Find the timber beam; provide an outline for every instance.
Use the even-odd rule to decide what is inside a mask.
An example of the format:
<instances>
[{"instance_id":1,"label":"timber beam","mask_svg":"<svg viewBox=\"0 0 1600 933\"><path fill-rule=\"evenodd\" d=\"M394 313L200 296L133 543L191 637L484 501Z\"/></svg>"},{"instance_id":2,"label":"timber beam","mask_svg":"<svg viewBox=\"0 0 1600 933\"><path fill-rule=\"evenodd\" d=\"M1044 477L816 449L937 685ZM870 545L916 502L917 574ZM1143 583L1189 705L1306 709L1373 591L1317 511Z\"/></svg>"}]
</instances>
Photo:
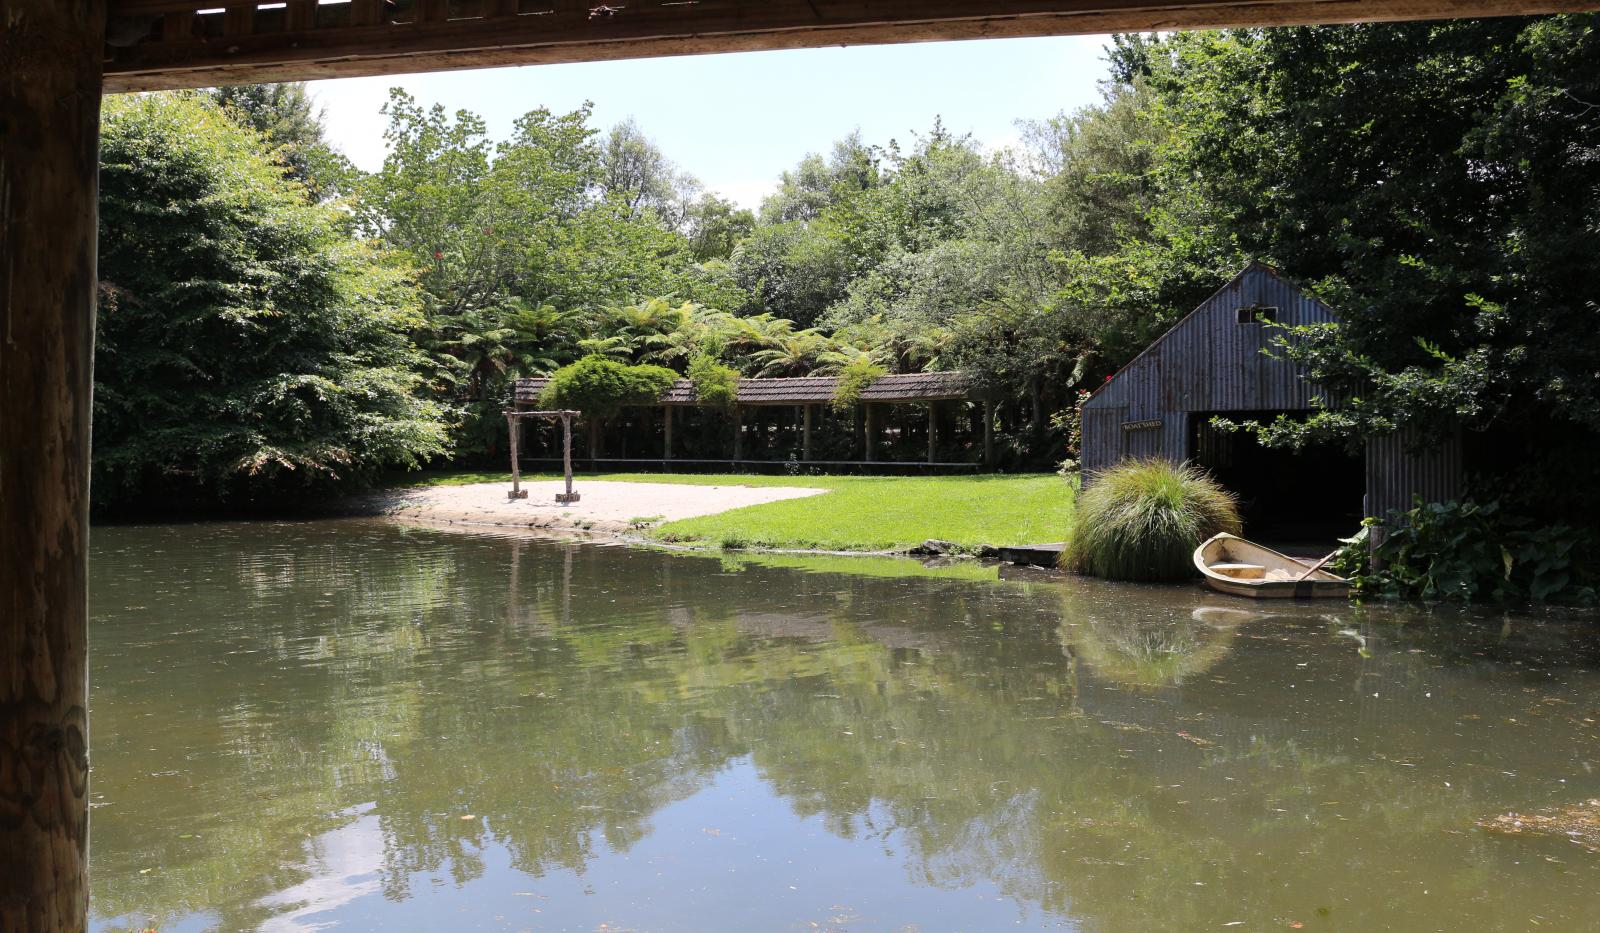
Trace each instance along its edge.
<instances>
[{"instance_id":1,"label":"timber beam","mask_svg":"<svg viewBox=\"0 0 1600 933\"><path fill-rule=\"evenodd\" d=\"M489 67L863 44L1225 27L1411 20L1588 11L1600 8L1600 0L604 0L298 0L246 3L208 0L112 0L105 61L105 90L121 92Z\"/></svg>"}]
</instances>

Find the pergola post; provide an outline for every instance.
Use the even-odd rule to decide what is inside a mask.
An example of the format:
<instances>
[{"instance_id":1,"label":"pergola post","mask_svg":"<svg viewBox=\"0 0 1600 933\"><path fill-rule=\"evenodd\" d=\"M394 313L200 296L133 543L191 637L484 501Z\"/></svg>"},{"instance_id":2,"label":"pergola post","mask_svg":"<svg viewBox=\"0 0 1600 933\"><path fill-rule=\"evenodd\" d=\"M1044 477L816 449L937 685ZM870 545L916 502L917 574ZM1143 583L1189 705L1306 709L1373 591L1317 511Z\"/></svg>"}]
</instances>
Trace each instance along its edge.
<instances>
[{"instance_id":1,"label":"pergola post","mask_svg":"<svg viewBox=\"0 0 1600 933\"><path fill-rule=\"evenodd\" d=\"M508 499L515 500L527 498L528 493L520 488L520 461L519 440L521 421L515 413L507 412L510 458L511 462L512 488L508 493Z\"/></svg>"},{"instance_id":2,"label":"pergola post","mask_svg":"<svg viewBox=\"0 0 1600 933\"><path fill-rule=\"evenodd\" d=\"M927 409L927 462L931 464L936 462L937 440L937 401L929 401Z\"/></svg>"},{"instance_id":3,"label":"pergola post","mask_svg":"<svg viewBox=\"0 0 1600 933\"><path fill-rule=\"evenodd\" d=\"M873 403L863 403L864 415L864 461L872 463L875 459L875 448L876 444L874 408Z\"/></svg>"},{"instance_id":4,"label":"pergola post","mask_svg":"<svg viewBox=\"0 0 1600 933\"><path fill-rule=\"evenodd\" d=\"M803 406L803 427L802 450L802 460L809 461L813 458L813 436L814 406L808 404Z\"/></svg>"},{"instance_id":5,"label":"pergola post","mask_svg":"<svg viewBox=\"0 0 1600 933\"><path fill-rule=\"evenodd\" d=\"M675 409L670 406L663 406L664 441L663 446L663 460L673 460L673 433L675 417Z\"/></svg>"},{"instance_id":6,"label":"pergola post","mask_svg":"<svg viewBox=\"0 0 1600 933\"><path fill-rule=\"evenodd\" d=\"M0 931L82 931L87 925L88 885L87 556L93 344L96 288L98 134L106 10L105 0L3 0L0 4L0 218Z\"/></svg>"},{"instance_id":7,"label":"pergola post","mask_svg":"<svg viewBox=\"0 0 1600 933\"><path fill-rule=\"evenodd\" d=\"M994 462L994 405L991 399L983 399L982 407L983 463L987 466L992 466Z\"/></svg>"}]
</instances>

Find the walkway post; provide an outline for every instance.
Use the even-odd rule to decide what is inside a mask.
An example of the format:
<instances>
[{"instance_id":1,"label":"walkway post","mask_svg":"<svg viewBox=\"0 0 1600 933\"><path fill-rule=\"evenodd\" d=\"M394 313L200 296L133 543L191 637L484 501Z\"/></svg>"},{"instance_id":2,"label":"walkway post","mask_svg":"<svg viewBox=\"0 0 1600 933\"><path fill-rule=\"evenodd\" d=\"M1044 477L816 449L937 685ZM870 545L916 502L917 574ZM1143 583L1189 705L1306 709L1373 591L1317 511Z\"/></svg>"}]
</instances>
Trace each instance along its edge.
<instances>
[{"instance_id":1,"label":"walkway post","mask_svg":"<svg viewBox=\"0 0 1600 933\"><path fill-rule=\"evenodd\" d=\"M864 413L864 461L872 463L875 459L875 432L876 428L874 414L874 406L870 403L863 403Z\"/></svg>"},{"instance_id":2,"label":"walkway post","mask_svg":"<svg viewBox=\"0 0 1600 933\"><path fill-rule=\"evenodd\" d=\"M982 402L983 436L983 461L986 466L992 466L994 462L994 440L993 436L994 420L994 409L993 402L985 398Z\"/></svg>"},{"instance_id":3,"label":"walkway post","mask_svg":"<svg viewBox=\"0 0 1600 933\"><path fill-rule=\"evenodd\" d=\"M96 288L98 134L107 0L0 0L0 365L0 770L0 931L83 931L87 923L88 882L87 557L92 370Z\"/></svg>"},{"instance_id":4,"label":"walkway post","mask_svg":"<svg viewBox=\"0 0 1600 933\"><path fill-rule=\"evenodd\" d=\"M802 460L809 461L813 458L813 434L814 406L808 404L803 406L803 425Z\"/></svg>"}]
</instances>

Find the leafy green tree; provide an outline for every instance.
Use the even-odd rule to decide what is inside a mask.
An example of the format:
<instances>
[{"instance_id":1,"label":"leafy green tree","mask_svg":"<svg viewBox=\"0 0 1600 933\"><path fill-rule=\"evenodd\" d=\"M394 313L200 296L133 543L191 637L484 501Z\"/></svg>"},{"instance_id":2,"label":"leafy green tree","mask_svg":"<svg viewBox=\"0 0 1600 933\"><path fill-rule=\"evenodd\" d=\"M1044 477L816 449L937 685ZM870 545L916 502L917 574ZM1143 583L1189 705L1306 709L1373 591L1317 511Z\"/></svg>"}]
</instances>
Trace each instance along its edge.
<instances>
[{"instance_id":1,"label":"leafy green tree","mask_svg":"<svg viewBox=\"0 0 1600 933\"><path fill-rule=\"evenodd\" d=\"M266 498L357 483L388 467L410 466L446 451L439 407L420 398L422 358L407 336L420 320L415 292L395 257L346 237L338 210L308 202L259 134L238 126L203 95L183 93L111 98L106 104L102 135L99 349L96 370L95 484L102 509L153 496L215 502L228 497Z\"/></svg>"},{"instance_id":2,"label":"leafy green tree","mask_svg":"<svg viewBox=\"0 0 1600 933\"><path fill-rule=\"evenodd\" d=\"M687 234L689 238L691 254L697 262L729 258L737 245L753 231L756 221L754 213L714 194L705 193L689 207L687 218Z\"/></svg>"},{"instance_id":3,"label":"leafy green tree","mask_svg":"<svg viewBox=\"0 0 1600 933\"><path fill-rule=\"evenodd\" d=\"M651 213L670 229L677 229L685 225L701 186L698 181L677 167L643 131L631 117L615 125L605 136L600 148L601 175L600 186L602 196L614 199L623 206L629 219L639 219Z\"/></svg>"},{"instance_id":4,"label":"leafy green tree","mask_svg":"<svg viewBox=\"0 0 1600 933\"><path fill-rule=\"evenodd\" d=\"M577 409L594 418L613 417L624 405L653 403L673 385L678 377L673 371L654 365L628 365L599 355L590 355L558 370L551 376L540 402L547 407Z\"/></svg>"},{"instance_id":5,"label":"leafy green tree","mask_svg":"<svg viewBox=\"0 0 1600 933\"><path fill-rule=\"evenodd\" d=\"M817 369L824 354L833 347L833 342L826 336L815 330L808 329L785 335L776 339L770 347L752 354L752 363L759 368L755 375L762 377L806 376Z\"/></svg>"},{"instance_id":6,"label":"leafy green tree","mask_svg":"<svg viewBox=\"0 0 1600 933\"><path fill-rule=\"evenodd\" d=\"M1600 68L1600 15L1243 31L1172 36L1146 56L1165 118L1183 132L1171 155L1170 175L1220 219L1223 236L1308 282L1342 312L1343 326L1318 329L1294 352L1322 379L1348 389L1351 401L1299 427L1281 423L1265 432L1269 441L1295 443L1319 436L1357 437L1401 424L1436 427L1454 422L1501 439L1484 447L1483 467L1517 472L1514 494L1543 500L1542 509L1582 508L1600 515L1600 496L1585 495L1592 451L1600 439L1600 327L1593 283L1600 274ZM1517 450L1516 459L1498 463L1491 448Z\"/></svg>"},{"instance_id":7,"label":"leafy green tree","mask_svg":"<svg viewBox=\"0 0 1600 933\"><path fill-rule=\"evenodd\" d=\"M360 172L326 142L323 112L314 106L303 81L276 84L231 85L213 89L209 95L236 121L260 133L269 143L288 170L288 176L305 185L310 196L317 201L336 194L350 193Z\"/></svg>"}]
</instances>

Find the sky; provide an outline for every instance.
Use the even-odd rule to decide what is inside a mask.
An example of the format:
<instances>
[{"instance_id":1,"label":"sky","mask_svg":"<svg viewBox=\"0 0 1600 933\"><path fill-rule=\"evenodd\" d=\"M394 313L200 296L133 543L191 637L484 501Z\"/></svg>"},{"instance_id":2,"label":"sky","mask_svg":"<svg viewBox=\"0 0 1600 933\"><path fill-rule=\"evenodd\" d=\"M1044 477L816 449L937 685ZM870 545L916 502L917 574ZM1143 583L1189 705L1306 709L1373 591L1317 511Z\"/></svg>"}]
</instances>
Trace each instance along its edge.
<instances>
[{"instance_id":1,"label":"sky","mask_svg":"<svg viewBox=\"0 0 1600 933\"><path fill-rule=\"evenodd\" d=\"M1017 140L1017 119L1041 119L1097 101L1099 82L1107 75L1103 35L793 50L494 69L311 82L310 87L325 113L329 139L362 169L378 170L385 156L383 105L390 87L400 86L424 104L471 110L486 118L492 137L504 138L516 117L541 105L562 113L593 102L593 125L604 129L631 115L667 156L713 191L753 209L775 187L778 177L809 152L826 152L833 141L858 128L866 142L880 145L927 130L938 116L951 131L969 134L991 150Z\"/></svg>"}]
</instances>

